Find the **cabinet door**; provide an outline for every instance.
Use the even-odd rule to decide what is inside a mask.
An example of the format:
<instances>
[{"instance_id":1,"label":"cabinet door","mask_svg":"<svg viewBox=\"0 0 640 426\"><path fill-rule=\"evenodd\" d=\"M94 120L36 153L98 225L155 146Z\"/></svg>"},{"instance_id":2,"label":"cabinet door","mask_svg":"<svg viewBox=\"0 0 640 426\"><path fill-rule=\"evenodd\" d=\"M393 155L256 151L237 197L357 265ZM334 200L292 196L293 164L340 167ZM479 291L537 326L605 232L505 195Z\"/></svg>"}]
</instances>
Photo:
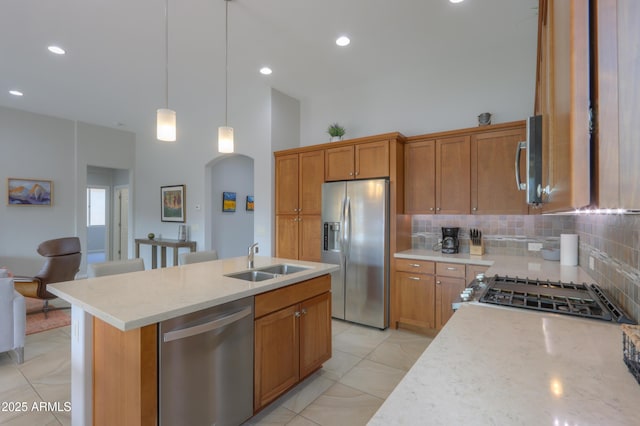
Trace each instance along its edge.
<instances>
[{"instance_id":1,"label":"cabinet door","mask_svg":"<svg viewBox=\"0 0 640 426\"><path fill-rule=\"evenodd\" d=\"M325 181L334 181L354 179L354 146L346 146L342 147L325 149Z\"/></svg>"},{"instance_id":2,"label":"cabinet door","mask_svg":"<svg viewBox=\"0 0 640 426\"><path fill-rule=\"evenodd\" d=\"M275 179L276 185L275 189L276 203L276 214L296 214L299 208L298 201L298 165L299 163L298 154L292 154L275 158Z\"/></svg>"},{"instance_id":3,"label":"cabinet door","mask_svg":"<svg viewBox=\"0 0 640 426\"><path fill-rule=\"evenodd\" d=\"M293 259L298 259L298 243L299 239L298 228L299 219L297 215L276 215L276 256L279 257Z\"/></svg>"},{"instance_id":4,"label":"cabinet door","mask_svg":"<svg viewBox=\"0 0 640 426\"><path fill-rule=\"evenodd\" d=\"M452 302L459 297L460 293L465 289L465 280L461 278L455 278L436 276L436 328L441 329L451 317L453 315Z\"/></svg>"},{"instance_id":5,"label":"cabinet door","mask_svg":"<svg viewBox=\"0 0 640 426\"><path fill-rule=\"evenodd\" d=\"M590 174L589 95L590 89L589 2L581 0L545 0L540 2L537 82L536 87L536 114L542 114L543 134L543 187L549 186L550 193L542 207L544 212L565 211L583 207L590 204Z\"/></svg>"},{"instance_id":6,"label":"cabinet door","mask_svg":"<svg viewBox=\"0 0 640 426\"><path fill-rule=\"evenodd\" d=\"M331 293L328 292L302 302L300 306L300 379L305 377L317 369L321 367L323 363L331 358L332 349L331 320Z\"/></svg>"},{"instance_id":7,"label":"cabinet door","mask_svg":"<svg viewBox=\"0 0 640 426\"><path fill-rule=\"evenodd\" d=\"M300 305L294 305L263 317L255 321L254 340L255 347L254 394L254 409L258 410L272 401L289 388L299 381L299 340L298 319L296 314Z\"/></svg>"},{"instance_id":8,"label":"cabinet door","mask_svg":"<svg viewBox=\"0 0 640 426\"><path fill-rule=\"evenodd\" d=\"M473 135L471 139L471 209L473 214L527 214L526 192L518 190L515 177L515 154L521 141L526 140L524 125L518 129L489 132ZM525 183L526 155L521 155L520 161L521 179Z\"/></svg>"},{"instance_id":9,"label":"cabinet door","mask_svg":"<svg viewBox=\"0 0 640 426\"><path fill-rule=\"evenodd\" d=\"M300 260L314 261L321 262L321 257L322 234L321 215L300 215L298 219L299 241L299 247L298 254Z\"/></svg>"},{"instance_id":10,"label":"cabinet door","mask_svg":"<svg viewBox=\"0 0 640 426\"><path fill-rule=\"evenodd\" d=\"M466 282L469 283L474 279L475 279L476 275L480 273L485 273L489 267L488 266L467 264L466 267Z\"/></svg>"},{"instance_id":11,"label":"cabinet door","mask_svg":"<svg viewBox=\"0 0 640 426\"><path fill-rule=\"evenodd\" d=\"M406 272L397 272L396 279L395 304L397 313L395 316L397 322L425 329L431 329L435 328L435 289L434 276L430 275L408 273Z\"/></svg>"},{"instance_id":12,"label":"cabinet door","mask_svg":"<svg viewBox=\"0 0 640 426\"><path fill-rule=\"evenodd\" d=\"M470 136L462 136L437 140L436 147L436 213L441 214L470 214Z\"/></svg>"},{"instance_id":13,"label":"cabinet door","mask_svg":"<svg viewBox=\"0 0 640 426\"><path fill-rule=\"evenodd\" d=\"M324 150L301 153L299 153L299 213L304 214L321 214L321 199L322 185L324 182Z\"/></svg>"},{"instance_id":14,"label":"cabinet door","mask_svg":"<svg viewBox=\"0 0 640 426\"><path fill-rule=\"evenodd\" d=\"M435 140L428 140L405 145L405 214L424 214L435 213L435 190L436 180L435 161L436 144Z\"/></svg>"},{"instance_id":15,"label":"cabinet door","mask_svg":"<svg viewBox=\"0 0 640 426\"><path fill-rule=\"evenodd\" d=\"M389 176L389 142L385 140L377 142L365 143L355 145L355 179L361 179L376 178Z\"/></svg>"}]
</instances>

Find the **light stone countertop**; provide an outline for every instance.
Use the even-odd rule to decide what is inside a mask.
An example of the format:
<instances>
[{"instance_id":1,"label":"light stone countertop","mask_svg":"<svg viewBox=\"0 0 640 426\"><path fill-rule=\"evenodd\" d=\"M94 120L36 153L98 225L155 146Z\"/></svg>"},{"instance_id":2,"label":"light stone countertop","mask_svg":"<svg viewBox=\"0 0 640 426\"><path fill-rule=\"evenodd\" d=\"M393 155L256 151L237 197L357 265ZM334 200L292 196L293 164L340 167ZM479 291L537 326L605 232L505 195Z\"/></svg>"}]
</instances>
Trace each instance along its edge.
<instances>
[{"instance_id":1,"label":"light stone countertop","mask_svg":"<svg viewBox=\"0 0 640 426\"><path fill-rule=\"evenodd\" d=\"M472 256L467 253L451 254L445 254L429 250L412 249L396 253L395 258L411 259L442 262L481 265L490 266L486 273L488 276L496 274L501 275L516 276L525 278L580 283L591 283L595 281L580 266L562 266L559 261L548 261L539 257L525 256L492 255ZM475 277L468 277L469 282Z\"/></svg>"},{"instance_id":2,"label":"light stone countertop","mask_svg":"<svg viewBox=\"0 0 640 426\"><path fill-rule=\"evenodd\" d=\"M252 282L223 276L228 274L247 270L247 256L239 257L172 267L57 283L47 287L48 291L115 327L123 331L131 330L178 316L194 312L231 301L265 292L333 272L340 268L336 265L260 256L255 257L255 268L278 264L298 265L310 268L304 271L282 276L259 282Z\"/></svg>"},{"instance_id":3,"label":"light stone countertop","mask_svg":"<svg viewBox=\"0 0 640 426\"><path fill-rule=\"evenodd\" d=\"M589 425L637 425L639 420L640 386L629 372L622 360L622 342L620 326L612 323L487 305L466 304L457 311L372 418L369 425Z\"/></svg>"}]
</instances>

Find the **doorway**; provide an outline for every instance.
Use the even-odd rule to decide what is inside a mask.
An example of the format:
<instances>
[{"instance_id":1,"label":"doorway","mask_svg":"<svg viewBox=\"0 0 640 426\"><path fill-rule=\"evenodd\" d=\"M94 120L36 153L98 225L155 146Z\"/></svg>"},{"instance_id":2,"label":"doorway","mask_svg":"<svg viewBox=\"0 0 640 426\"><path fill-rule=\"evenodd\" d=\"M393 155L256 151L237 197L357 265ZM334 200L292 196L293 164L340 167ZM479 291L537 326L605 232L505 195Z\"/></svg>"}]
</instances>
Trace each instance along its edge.
<instances>
[{"instance_id":1,"label":"doorway","mask_svg":"<svg viewBox=\"0 0 640 426\"><path fill-rule=\"evenodd\" d=\"M107 219L109 208L109 187L105 186L87 186L87 263L96 263L107 261L109 228Z\"/></svg>"}]
</instances>

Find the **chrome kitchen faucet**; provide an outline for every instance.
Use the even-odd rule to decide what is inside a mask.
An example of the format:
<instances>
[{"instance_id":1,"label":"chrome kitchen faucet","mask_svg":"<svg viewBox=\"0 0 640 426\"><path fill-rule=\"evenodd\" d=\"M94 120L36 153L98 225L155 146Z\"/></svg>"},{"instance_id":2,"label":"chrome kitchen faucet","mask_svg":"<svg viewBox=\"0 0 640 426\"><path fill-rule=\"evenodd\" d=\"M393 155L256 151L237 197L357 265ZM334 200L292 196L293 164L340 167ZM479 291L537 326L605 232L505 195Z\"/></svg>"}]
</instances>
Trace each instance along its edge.
<instances>
[{"instance_id":1,"label":"chrome kitchen faucet","mask_svg":"<svg viewBox=\"0 0 640 426\"><path fill-rule=\"evenodd\" d=\"M258 243L254 243L248 247L248 268L251 269L254 267L254 258L255 254L259 252Z\"/></svg>"}]
</instances>

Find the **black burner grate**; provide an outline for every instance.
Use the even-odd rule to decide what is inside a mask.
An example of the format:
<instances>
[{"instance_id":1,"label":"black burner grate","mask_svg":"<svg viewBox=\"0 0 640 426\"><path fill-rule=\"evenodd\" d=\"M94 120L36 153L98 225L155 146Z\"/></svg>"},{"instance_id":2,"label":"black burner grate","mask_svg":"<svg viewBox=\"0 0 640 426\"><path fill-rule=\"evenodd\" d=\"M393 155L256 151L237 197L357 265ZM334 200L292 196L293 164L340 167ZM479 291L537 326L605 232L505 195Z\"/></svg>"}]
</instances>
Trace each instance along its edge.
<instances>
[{"instance_id":1,"label":"black burner grate","mask_svg":"<svg viewBox=\"0 0 640 426\"><path fill-rule=\"evenodd\" d=\"M515 307L564 314L607 321L612 321L634 323L606 297L600 288L594 285L534 280L525 278L502 276L494 276L488 280L486 289L481 297L480 302L488 303L497 305Z\"/></svg>"}]
</instances>

